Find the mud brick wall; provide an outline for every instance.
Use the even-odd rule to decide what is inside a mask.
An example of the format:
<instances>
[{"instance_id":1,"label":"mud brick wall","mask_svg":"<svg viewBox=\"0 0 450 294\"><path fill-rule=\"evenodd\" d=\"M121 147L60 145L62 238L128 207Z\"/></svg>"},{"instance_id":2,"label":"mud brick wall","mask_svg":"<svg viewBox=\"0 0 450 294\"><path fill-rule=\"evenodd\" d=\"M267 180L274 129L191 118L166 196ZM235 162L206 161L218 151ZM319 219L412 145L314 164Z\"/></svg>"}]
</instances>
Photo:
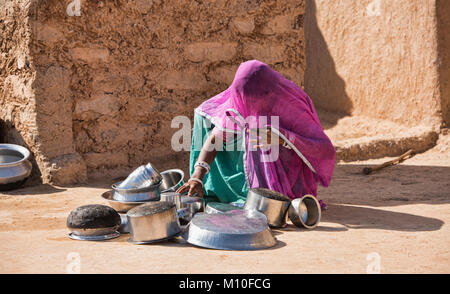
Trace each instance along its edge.
<instances>
[{"instance_id":1,"label":"mud brick wall","mask_svg":"<svg viewBox=\"0 0 450 294\"><path fill-rule=\"evenodd\" d=\"M79 16L67 14L67 6L74 0L10 1L0 0L1 30L0 81L2 85L0 100L1 140L26 145L32 150L43 181L58 184L65 184L83 181L90 177L122 177L141 164L151 162L159 169L177 168L188 169L188 152L175 152L170 148L171 136L176 130L170 127L171 119L179 114L193 118L193 109L206 99L226 89L232 81L239 63L252 59L258 59L268 64L299 85L303 86L305 62L305 50L303 24L304 14L304 1L294 0L201 1L183 0L157 1L146 0L82 1Z\"/></svg>"},{"instance_id":2,"label":"mud brick wall","mask_svg":"<svg viewBox=\"0 0 450 294\"><path fill-rule=\"evenodd\" d=\"M437 129L445 122L449 123L449 76L449 29L448 22L449 2L444 0L343 0L339 1L319 0L306 0L305 32L307 63L305 75L305 88L318 107L345 114L366 116L391 121L408 126L421 126Z\"/></svg>"}]
</instances>

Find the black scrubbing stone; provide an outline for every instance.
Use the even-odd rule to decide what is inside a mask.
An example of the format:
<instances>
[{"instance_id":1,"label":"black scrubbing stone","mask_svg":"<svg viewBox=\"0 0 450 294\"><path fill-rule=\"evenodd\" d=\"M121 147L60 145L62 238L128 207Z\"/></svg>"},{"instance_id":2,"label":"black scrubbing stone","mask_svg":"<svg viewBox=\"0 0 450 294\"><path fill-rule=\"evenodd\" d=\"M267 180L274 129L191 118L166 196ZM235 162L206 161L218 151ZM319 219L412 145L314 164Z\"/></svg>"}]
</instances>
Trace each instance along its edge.
<instances>
[{"instance_id":1,"label":"black scrubbing stone","mask_svg":"<svg viewBox=\"0 0 450 294\"><path fill-rule=\"evenodd\" d=\"M121 224L121 219L119 214L112 208L108 206L95 204L93 205L89 205L81 206L73 210L69 215L67 219L67 227L70 228L86 229L105 228L113 227Z\"/></svg>"},{"instance_id":2,"label":"black scrubbing stone","mask_svg":"<svg viewBox=\"0 0 450 294\"><path fill-rule=\"evenodd\" d=\"M289 202L290 200L290 198L281 193L269 189L263 188L253 188L255 189L250 189L254 192L259 195L267 198L276 200L281 201Z\"/></svg>"},{"instance_id":3,"label":"black scrubbing stone","mask_svg":"<svg viewBox=\"0 0 450 294\"><path fill-rule=\"evenodd\" d=\"M174 207L175 207L175 204L168 202L162 201L158 201L160 202L152 202L140 205L134 208L131 209L126 213L130 216L143 216L150 215L158 213L169 210Z\"/></svg>"}]
</instances>

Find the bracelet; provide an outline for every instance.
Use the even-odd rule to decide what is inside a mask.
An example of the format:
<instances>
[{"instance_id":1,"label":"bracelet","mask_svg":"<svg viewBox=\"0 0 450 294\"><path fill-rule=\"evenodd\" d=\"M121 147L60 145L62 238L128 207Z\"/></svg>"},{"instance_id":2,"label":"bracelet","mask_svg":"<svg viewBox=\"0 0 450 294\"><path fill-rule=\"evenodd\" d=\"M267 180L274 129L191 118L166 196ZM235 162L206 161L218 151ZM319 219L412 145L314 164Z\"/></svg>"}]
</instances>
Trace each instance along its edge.
<instances>
[{"instance_id":1,"label":"bracelet","mask_svg":"<svg viewBox=\"0 0 450 294\"><path fill-rule=\"evenodd\" d=\"M193 177L191 177L188 181L188 182L192 180L197 182L201 184L201 185L203 189L203 183L201 179Z\"/></svg>"},{"instance_id":2,"label":"bracelet","mask_svg":"<svg viewBox=\"0 0 450 294\"><path fill-rule=\"evenodd\" d=\"M195 169L198 165L199 166L203 168L206 169L206 174L210 171L210 167L209 164L203 161L197 161L194 166Z\"/></svg>"}]
</instances>

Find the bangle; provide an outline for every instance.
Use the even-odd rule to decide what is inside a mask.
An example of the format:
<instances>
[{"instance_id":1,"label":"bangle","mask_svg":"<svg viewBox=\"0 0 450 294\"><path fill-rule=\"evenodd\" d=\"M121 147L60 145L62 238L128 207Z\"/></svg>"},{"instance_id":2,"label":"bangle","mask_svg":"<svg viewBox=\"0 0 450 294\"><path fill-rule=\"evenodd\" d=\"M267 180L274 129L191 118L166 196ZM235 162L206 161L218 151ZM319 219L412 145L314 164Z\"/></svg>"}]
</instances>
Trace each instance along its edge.
<instances>
[{"instance_id":1,"label":"bangle","mask_svg":"<svg viewBox=\"0 0 450 294\"><path fill-rule=\"evenodd\" d=\"M203 161L199 161L195 163L194 168L198 166L199 166L205 169L206 170L206 174L210 171L210 167L209 164Z\"/></svg>"},{"instance_id":2,"label":"bangle","mask_svg":"<svg viewBox=\"0 0 450 294\"><path fill-rule=\"evenodd\" d=\"M201 185L203 189L203 183L201 179L193 177L191 177L188 181L188 182L192 180L197 182L201 184Z\"/></svg>"}]
</instances>

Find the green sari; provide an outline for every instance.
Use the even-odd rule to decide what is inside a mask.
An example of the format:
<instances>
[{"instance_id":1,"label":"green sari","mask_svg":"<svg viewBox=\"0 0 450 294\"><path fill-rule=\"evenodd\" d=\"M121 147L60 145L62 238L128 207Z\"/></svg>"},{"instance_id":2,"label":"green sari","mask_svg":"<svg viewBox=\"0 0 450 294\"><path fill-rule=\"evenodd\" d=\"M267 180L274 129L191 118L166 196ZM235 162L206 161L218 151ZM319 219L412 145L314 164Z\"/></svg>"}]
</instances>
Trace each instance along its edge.
<instances>
[{"instance_id":1,"label":"green sari","mask_svg":"<svg viewBox=\"0 0 450 294\"><path fill-rule=\"evenodd\" d=\"M231 142L225 143L222 151L218 151L216 156L210 167L210 172L206 174L203 180L204 185L203 189L205 205L210 202L234 203L240 205L244 205L248 189L245 179L245 175L243 161L244 152L236 147L242 143L242 135ZM195 113L194 118L193 136L190 155L190 173L192 177L194 170L194 165L200 153L201 148L208 137L214 126L207 118ZM230 150L232 146L232 151L226 151L227 145Z\"/></svg>"}]
</instances>

